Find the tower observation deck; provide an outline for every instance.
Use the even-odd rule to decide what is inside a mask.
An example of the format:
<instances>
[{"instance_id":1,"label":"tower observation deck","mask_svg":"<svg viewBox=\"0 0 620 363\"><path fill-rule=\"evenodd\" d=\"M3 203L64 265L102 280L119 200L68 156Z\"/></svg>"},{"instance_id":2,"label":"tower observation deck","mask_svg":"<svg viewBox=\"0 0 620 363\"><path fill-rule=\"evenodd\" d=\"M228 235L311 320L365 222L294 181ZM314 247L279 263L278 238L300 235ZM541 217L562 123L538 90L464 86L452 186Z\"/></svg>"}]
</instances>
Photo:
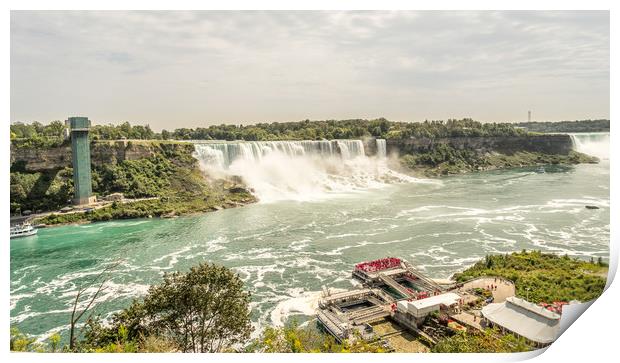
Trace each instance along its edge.
<instances>
[{"instance_id":1,"label":"tower observation deck","mask_svg":"<svg viewBox=\"0 0 620 363\"><path fill-rule=\"evenodd\" d=\"M78 205L84 205L96 202L96 197L92 195L91 163L90 146L88 135L91 125L90 120L86 117L70 117L66 122L70 138L71 138L73 175L74 189L74 195L73 204Z\"/></svg>"}]
</instances>

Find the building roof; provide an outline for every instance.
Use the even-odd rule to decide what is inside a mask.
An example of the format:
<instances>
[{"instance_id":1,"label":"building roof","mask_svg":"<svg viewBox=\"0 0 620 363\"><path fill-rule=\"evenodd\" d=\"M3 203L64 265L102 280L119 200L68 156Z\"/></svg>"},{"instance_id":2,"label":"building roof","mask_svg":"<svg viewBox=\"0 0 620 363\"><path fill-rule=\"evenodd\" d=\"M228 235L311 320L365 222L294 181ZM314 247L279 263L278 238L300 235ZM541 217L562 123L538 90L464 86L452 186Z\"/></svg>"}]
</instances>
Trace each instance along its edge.
<instances>
[{"instance_id":1,"label":"building roof","mask_svg":"<svg viewBox=\"0 0 620 363\"><path fill-rule=\"evenodd\" d=\"M413 305L418 310L433 306L442 304L448 306L458 303L459 299L461 298L458 294L450 292L451 293L446 293L410 302L410 305Z\"/></svg>"},{"instance_id":2,"label":"building roof","mask_svg":"<svg viewBox=\"0 0 620 363\"><path fill-rule=\"evenodd\" d=\"M554 319L558 320L562 316L541 306L527 301L523 299L515 297L516 296L512 296L505 299L510 303L517 306L532 312L540 315L548 319Z\"/></svg>"},{"instance_id":3,"label":"building roof","mask_svg":"<svg viewBox=\"0 0 620 363\"><path fill-rule=\"evenodd\" d=\"M486 306L481 311L483 316L492 322L534 342L545 344L553 342L558 336L560 325L559 326L560 315L545 309L539 306L516 297L508 297L505 302L499 303L493 303Z\"/></svg>"}]
</instances>

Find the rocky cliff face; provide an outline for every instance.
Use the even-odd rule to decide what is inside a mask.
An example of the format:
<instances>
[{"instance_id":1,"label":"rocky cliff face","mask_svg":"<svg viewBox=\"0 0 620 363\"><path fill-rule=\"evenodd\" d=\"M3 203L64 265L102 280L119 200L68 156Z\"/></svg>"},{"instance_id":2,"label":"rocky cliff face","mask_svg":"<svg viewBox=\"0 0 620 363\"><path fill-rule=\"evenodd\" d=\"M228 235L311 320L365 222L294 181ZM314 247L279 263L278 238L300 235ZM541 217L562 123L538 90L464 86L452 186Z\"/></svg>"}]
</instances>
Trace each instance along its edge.
<instances>
[{"instance_id":1,"label":"rocky cliff face","mask_svg":"<svg viewBox=\"0 0 620 363\"><path fill-rule=\"evenodd\" d=\"M512 137L461 137L432 139L428 138L414 138L401 140L387 139L387 153L397 152L401 155L429 152L438 144L447 144L456 149L464 149L475 150L481 153L494 152L511 155L518 151L539 152L549 154L567 155L573 148L572 142L569 135L555 134ZM154 156L156 153L179 152L191 155L194 149L194 144L179 142L139 141L92 141L91 146L91 153L92 163L96 166L107 164L114 164L123 160L135 160ZM43 149L11 147L11 165L30 172L62 169L71 166L71 149L68 145L54 148ZM373 155L377 152L375 138L364 140L366 154Z\"/></svg>"},{"instance_id":2,"label":"rocky cliff face","mask_svg":"<svg viewBox=\"0 0 620 363\"><path fill-rule=\"evenodd\" d=\"M63 169L66 166L71 166L72 161L71 148L67 146L52 148L41 149L37 148L15 148L11 145L10 162L12 167L19 165L19 168L31 172Z\"/></svg>"},{"instance_id":3,"label":"rocky cliff face","mask_svg":"<svg viewBox=\"0 0 620 363\"><path fill-rule=\"evenodd\" d=\"M387 139L387 149L388 153L397 152L402 155L409 154L423 153L432 150L437 144L446 144L456 149L462 150L465 149L474 150L480 153L486 153L495 152L510 155L520 151L537 152L548 154L552 154L567 155L573 148L572 142L569 135L561 134L551 134L547 135L523 136L499 137L465 137L443 138L432 139L430 138L414 138L401 140Z\"/></svg>"},{"instance_id":4,"label":"rocky cliff face","mask_svg":"<svg viewBox=\"0 0 620 363\"><path fill-rule=\"evenodd\" d=\"M193 145L189 143L184 143L149 141L93 141L91 144L91 156L92 164L99 166L106 164L113 164L125 160L135 160L154 156L157 152L162 152L162 149L172 150L176 149L185 153L191 154L193 151ZM42 149L28 148L17 148L11 147L10 163L13 167L19 165L20 169L30 172L53 170L60 169L71 166L72 160L71 150L70 146L61 146L61 147Z\"/></svg>"}]
</instances>

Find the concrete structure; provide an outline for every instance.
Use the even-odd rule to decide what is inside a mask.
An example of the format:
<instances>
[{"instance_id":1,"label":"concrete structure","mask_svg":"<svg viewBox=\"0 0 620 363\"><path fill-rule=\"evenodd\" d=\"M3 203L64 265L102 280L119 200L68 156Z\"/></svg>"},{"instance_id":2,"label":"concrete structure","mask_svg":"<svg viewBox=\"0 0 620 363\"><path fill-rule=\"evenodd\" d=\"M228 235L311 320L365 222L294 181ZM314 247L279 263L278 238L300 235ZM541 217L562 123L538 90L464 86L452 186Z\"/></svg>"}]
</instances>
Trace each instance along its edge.
<instances>
[{"instance_id":1,"label":"concrete structure","mask_svg":"<svg viewBox=\"0 0 620 363\"><path fill-rule=\"evenodd\" d=\"M482 309L481 314L490 326L497 326L503 330L525 338L540 347L546 346L550 344L556 339L559 334L560 328L560 320L561 316L542 307L522 299L515 297L508 297L505 302L489 304Z\"/></svg>"},{"instance_id":2,"label":"concrete structure","mask_svg":"<svg viewBox=\"0 0 620 363\"><path fill-rule=\"evenodd\" d=\"M413 316L417 318L423 318L433 312L439 311L441 306L451 307L458 304L461 296L455 293L450 292L442 294L423 299L412 301L407 303L407 309L409 313Z\"/></svg>"},{"instance_id":3,"label":"concrete structure","mask_svg":"<svg viewBox=\"0 0 620 363\"><path fill-rule=\"evenodd\" d=\"M460 295L452 292L445 293L417 300L410 301L406 300L398 301L396 305L396 310L394 313L394 319L409 329L417 328L423 324L427 316L432 313L441 311L450 314L460 311L460 302L462 298Z\"/></svg>"},{"instance_id":4,"label":"concrete structure","mask_svg":"<svg viewBox=\"0 0 620 363\"><path fill-rule=\"evenodd\" d=\"M86 205L96 202L96 197L92 196L91 160L90 149L90 143L88 138L88 134L90 127L90 120L85 117L70 117L66 122L67 127L71 140L74 189L75 190L73 203L76 205Z\"/></svg>"},{"instance_id":5,"label":"concrete structure","mask_svg":"<svg viewBox=\"0 0 620 363\"><path fill-rule=\"evenodd\" d=\"M360 336L364 339L371 338L374 333L371 324L389 319L393 319L405 329L425 338L430 342L435 341L417 327L423 322L425 316L431 312L447 306L446 311L451 312L460 301L461 296L455 293L443 293L444 289L404 260L392 257L387 257L376 260L363 262L356 265L352 273L353 277L362 282L362 288L332 294L326 288L318 303L317 318L324 328L339 341ZM409 304L419 306L420 312L414 316L408 309Z\"/></svg>"},{"instance_id":6,"label":"concrete structure","mask_svg":"<svg viewBox=\"0 0 620 363\"><path fill-rule=\"evenodd\" d=\"M114 202L122 202L124 199L124 194L122 193L113 193L103 197L104 200Z\"/></svg>"}]
</instances>

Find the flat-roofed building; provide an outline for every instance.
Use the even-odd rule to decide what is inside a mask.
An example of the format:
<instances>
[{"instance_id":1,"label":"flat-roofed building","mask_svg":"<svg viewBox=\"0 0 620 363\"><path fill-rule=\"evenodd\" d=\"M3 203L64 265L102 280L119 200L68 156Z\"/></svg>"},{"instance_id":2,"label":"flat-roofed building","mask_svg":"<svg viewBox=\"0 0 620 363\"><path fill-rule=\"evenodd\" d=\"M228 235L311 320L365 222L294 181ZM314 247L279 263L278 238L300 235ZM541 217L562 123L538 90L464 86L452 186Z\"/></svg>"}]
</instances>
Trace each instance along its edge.
<instances>
[{"instance_id":1,"label":"flat-roofed building","mask_svg":"<svg viewBox=\"0 0 620 363\"><path fill-rule=\"evenodd\" d=\"M516 297L508 297L503 303L492 303L482 308L482 315L489 325L498 327L505 332L509 332L522 337L541 347L551 344L558 336L560 329L560 320L561 316L538 305Z\"/></svg>"},{"instance_id":2,"label":"flat-roofed building","mask_svg":"<svg viewBox=\"0 0 620 363\"><path fill-rule=\"evenodd\" d=\"M394 319L401 324L410 329L415 329L422 324L427 316L433 312L437 312L443 309L447 312L459 311L459 304L462 298L461 296L455 293L450 292L412 301L403 300L397 302L396 310L394 313Z\"/></svg>"},{"instance_id":3,"label":"flat-roofed building","mask_svg":"<svg viewBox=\"0 0 620 363\"><path fill-rule=\"evenodd\" d=\"M418 318L422 318L426 316L435 311L439 311L442 305L449 307L457 305L462 296L452 292L433 296L426 298L408 302L408 310L414 317Z\"/></svg>"}]
</instances>

